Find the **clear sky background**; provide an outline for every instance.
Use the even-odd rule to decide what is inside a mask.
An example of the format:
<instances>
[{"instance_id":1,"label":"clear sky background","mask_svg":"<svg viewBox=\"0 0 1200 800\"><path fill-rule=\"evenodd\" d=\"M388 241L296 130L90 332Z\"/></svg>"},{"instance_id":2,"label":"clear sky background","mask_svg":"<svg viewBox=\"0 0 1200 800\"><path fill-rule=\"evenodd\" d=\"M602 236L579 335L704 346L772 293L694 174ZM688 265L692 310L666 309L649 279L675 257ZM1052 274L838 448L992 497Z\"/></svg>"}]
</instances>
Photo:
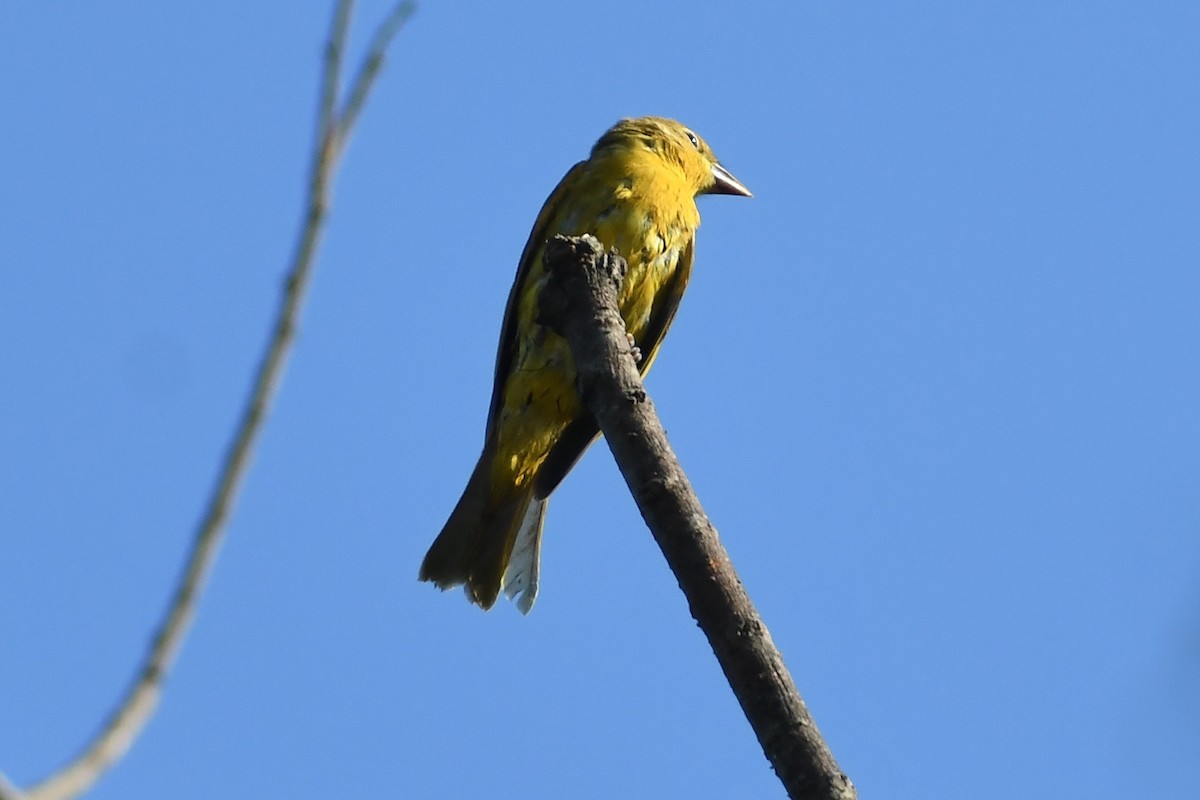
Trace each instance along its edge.
<instances>
[{"instance_id":1,"label":"clear sky background","mask_svg":"<svg viewBox=\"0 0 1200 800\"><path fill-rule=\"evenodd\" d=\"M693 284L648 384L674 445L832 748L866 798L1197 798L1200 785L1200 7L1194 2L451 3L425 0L400 38L348 151L298 344L191 636L147 732L94 793L95 798L330 797L707 798L784 797L604 446L594 448L553 498L547 525L541 599L527 618L505 602L487 614L415 580L419 560L456 501L479 451L502 306L533 217L557 180L619 116L674 116L702 133L755 198L704 197ZM263 345L298 222L329 2L3 4L0 18L0 768L23 785L58 767L93 731L130 678L164 607ZM355 52L385 3L361 3Z\"/></svg>"}]
</instances>

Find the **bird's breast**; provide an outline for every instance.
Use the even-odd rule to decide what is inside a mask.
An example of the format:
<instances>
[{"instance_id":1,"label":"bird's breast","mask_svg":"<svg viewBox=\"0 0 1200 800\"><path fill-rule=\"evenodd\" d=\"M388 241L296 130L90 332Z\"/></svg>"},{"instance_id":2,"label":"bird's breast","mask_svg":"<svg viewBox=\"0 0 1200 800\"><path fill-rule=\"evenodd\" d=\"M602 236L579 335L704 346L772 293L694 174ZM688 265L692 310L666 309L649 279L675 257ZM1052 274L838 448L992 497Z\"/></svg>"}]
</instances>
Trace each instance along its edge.
<instances>
[{"instance_id":1,"label":"bird's breast","mask_svg":"<svg viewBox=\"0 0 1200 800\"><path fill-rule=\"evenodd\" d=\"M625 258L628 268L619 297L619 306L628 331L639 342L653 314L656 299L674 276L684 249L694 235L695 226L688 224L683 215L640 204L619 204L598 218L594 233L606 248L613 248Z\"/></svg>"}]
</instances>

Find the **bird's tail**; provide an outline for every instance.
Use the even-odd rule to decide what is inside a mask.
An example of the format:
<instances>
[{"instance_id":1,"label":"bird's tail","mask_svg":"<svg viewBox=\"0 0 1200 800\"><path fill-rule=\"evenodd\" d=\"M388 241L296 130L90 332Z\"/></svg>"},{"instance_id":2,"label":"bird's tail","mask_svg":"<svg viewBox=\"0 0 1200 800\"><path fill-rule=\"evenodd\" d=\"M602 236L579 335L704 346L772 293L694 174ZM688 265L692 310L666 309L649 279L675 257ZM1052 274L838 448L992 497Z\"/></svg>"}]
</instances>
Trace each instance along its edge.
<instances>
[{"instance_id":1,"label":"bird's tail","mask_svg":"<svg viewBox=\"0 0 1200 800\"><path fill-rule=\"evenodd\" d=\"M532 484L525 486L506 485L498 490L493 484L491 454L485 449L461 497L442 530L430 548L421 566L419 578L445 589L465 583L468 599L487 610L494 604L501 590L514 600L523 613L529 613L537 596L541 533L547 500L535 498Z\"/></svg>"}]
</instances>

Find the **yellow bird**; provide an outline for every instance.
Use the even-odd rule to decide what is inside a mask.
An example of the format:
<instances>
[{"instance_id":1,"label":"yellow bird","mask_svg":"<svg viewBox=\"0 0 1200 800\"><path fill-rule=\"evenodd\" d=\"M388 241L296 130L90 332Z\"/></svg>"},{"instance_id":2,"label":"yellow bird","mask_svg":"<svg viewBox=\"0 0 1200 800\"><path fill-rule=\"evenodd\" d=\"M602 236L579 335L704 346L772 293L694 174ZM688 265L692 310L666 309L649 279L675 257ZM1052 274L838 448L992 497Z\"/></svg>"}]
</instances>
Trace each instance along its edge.
<instances>
[{"instance_id":1,"label":"yellow bird","mask_svg":"<svg viewBox=\"0 0 1200 800\"><path fill-rule=\"evenodd\" d=\"M694 198L702 194L751 195L750 191L719 164L710 147L686 126L667 118L647 117L619 121L598 140L587 159L569 170L542 207L524 249L506 307L495 367L494 385L482 454L458 503L422 563L419 577L444 589L464 583L469 600L490 609L502 590L527 614L537 597L541 536L548 497L598 434L598 427L576 393L574 364L565 340L537 323L539 296L546 278L543 262L544 244L556 235L593 235L607 248L615 248L629 263L619 298L620 311L634 346L641 351L640 372L648 371L676 311L691 273L695 232L701 222Z\"/></svg>"}]
</instances>

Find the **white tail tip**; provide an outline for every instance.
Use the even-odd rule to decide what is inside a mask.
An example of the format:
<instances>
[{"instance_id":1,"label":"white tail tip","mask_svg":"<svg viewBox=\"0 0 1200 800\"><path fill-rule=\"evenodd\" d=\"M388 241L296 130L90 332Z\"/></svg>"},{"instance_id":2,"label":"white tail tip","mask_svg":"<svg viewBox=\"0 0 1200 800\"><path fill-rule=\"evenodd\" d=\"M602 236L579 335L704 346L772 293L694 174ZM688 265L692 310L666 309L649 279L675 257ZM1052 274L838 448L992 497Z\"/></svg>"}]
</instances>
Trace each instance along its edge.
<instances>
[{"instance_id":1,"label":"white tail tip","mask_svg":"<svg viewBox=\"0 0 1200 800\"><path fill-rule=\"evenodd\" d=\"M504 593L510 600L514 600L519 610L524 614L529 614L537 597L539 586L540 547L547 500L532 499L522 519L510 558L503 577L502 586Z\"/></svg>"}]
</instances>

